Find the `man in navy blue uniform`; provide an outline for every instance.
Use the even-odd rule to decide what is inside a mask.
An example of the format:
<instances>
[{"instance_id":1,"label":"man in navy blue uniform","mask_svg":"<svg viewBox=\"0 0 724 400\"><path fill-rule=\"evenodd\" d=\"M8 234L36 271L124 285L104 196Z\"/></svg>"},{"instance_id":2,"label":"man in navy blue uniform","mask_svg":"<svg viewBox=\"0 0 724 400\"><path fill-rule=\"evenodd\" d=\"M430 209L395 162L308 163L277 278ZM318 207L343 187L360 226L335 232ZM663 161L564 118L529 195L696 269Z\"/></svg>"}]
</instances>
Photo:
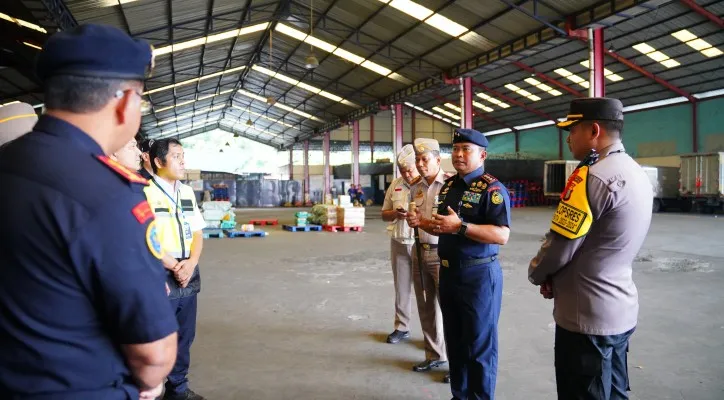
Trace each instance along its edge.
<instances>
[{"instance_id":1,"label":"man in navy blue uniform","mask_svg":"<svg viewBox=\"0 0 724 400\"><path fill-rule=\"evenodd\" d=\"M44 84L46 112L30 132L0 150L0 182L4 195L0 197L0 220L4 221L0 236L0 399L102 400L151 399L161 394L163 380L175 362L178 325L165 292L165 274L160 262L161 252L154 217L142 191L148 181L107 157L128 142L138 130L141 118L143 81L153 63L150 45L133 39L116 28L99 25L86 25L52 35L37 58L36 75Z\"/></svg>"},{"instance_id":2,"label":"man in navy blue uniform","mask_svg":"<svg viewBox=\"0 0 724 400\"><path fill-rule=\"evenodd\" d=\"M446 180L439 194L437 213L434 217L433 222L425 227L429 232L440 236L438 251L441 261L439 290L450 372L451 391L455 399L494 399L498 353L497 326L501 308L503 277L498 258L499 246L507 243L510 231L510 202L507 190L496 178L484 171L484 163L488 142L484 135L472 129L456 129L453 138L452 162L458 174Z\"/></svg>"}]
</instances>

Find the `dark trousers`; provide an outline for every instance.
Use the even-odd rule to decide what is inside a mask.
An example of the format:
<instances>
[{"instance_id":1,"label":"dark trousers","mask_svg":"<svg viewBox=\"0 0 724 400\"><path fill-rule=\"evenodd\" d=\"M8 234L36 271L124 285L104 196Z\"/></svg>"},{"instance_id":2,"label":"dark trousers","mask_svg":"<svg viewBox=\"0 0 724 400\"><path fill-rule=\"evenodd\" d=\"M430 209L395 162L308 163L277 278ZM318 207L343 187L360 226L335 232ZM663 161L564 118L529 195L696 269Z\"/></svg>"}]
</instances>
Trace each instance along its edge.
<instances>
[{"instance_id":1,"label":"dark trousers","mask_svg":"<svg viewBox=\"0 0 724 400\"><path fill-rule=\"evenodd\" d=\"M503 280L501 266L495 261L488 264L462 268L440 267L440 298L451 379L451 389L454 399L462 400L475 399L494 399L497 376L498 348L498 322L501 308Z\"/></svg>"},{"instance_id":2,"label":"dark trousers","mask_svg":"<svg viewBox=\"0 0 724 400\"><path fill-rule=\"evenodd\" d=\"M178 343L177 358L175 364L167 378L166 387L166 392L179 394L184 393L188 388L188 374L190 363L190 350L195 337L196 329L197 301L197 294L189 296L174 299L170 299L172 307L175 311L179 327L178 336Z\"/></svg>"},{"instance_id":3,"label":"dark trousers","mask_svg":"<svg viewBox=\"0 0 724 400\"><path fill-rule=\"evenodd\" d=\"M555 339L555 363L558 400L623 400L628 399L629 382L627 364L627 356L629 345L629 339L636 328L622 334L605 336L589 335L572 332L556 326Z\"/></svg>"}]
</instances>

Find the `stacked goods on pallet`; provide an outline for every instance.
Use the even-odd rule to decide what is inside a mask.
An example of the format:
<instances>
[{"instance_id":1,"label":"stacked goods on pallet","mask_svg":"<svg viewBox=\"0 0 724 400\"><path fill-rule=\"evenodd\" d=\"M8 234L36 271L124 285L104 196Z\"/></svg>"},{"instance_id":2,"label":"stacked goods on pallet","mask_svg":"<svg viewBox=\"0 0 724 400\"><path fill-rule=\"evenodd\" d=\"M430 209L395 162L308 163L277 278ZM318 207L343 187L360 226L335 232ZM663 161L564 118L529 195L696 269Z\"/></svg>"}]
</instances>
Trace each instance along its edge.
<instances>
[{"instance_id":1,"label":"stacked goods on pallet","mask_svg":"<svg viewBox=\"0 0 724 400\"><path fill-rule=\"evenodd\" d=\"M234 229L236 225L235 218L235 214L229 201L207 201L202 204L202 215L207 224L208 228Z\"/></svg>"},{"instance_id":2,"label":"stacked goods on pallet","mask_svg":"<svg viewBox=\"0 0 724 400\"><path fill-rule=\"evenodd\" d=\"M337 226L350 227L363 227L365 223L365 207L337 207Z\"/></svg>"},{"instance_id":3,"label":"stacked goods on pallet","mask_svg":"<svg viewBox=\"0 0 724 400\"><path fill-rule=\"evenodd\" d=\"M351 197L348 195L339 195L337 200L335 204L340 207L350 207L353 205L351 201Z\"/></svg>"},{"instance_id":4,"label":"stacked goods on pallet","mask_svg":"<svg viewBox=\"0 0 724 400\"><path fill-rule=\"evenodd\" d=\"M544 204L545 199L542 184L538 182L523 180L504 182L504 184L508 190L510 198L510 204L511 208L519 208L529 206L536 206Z\"/></svg>"},{"instance_id":5,"label":"stacked goods on pallet","mask_svg":"<svg viewBox=\"0 0 724 400\"><path fill-rule=\"evenodd\" d=\"M296 222L296 226L306 226L308 222L309 213L305 212L297 212L296 214L295 212Z\"/></svg>"},{"instance_id":6,"label":"stacked goods on pallet","mask_svg":"<svg viewBox=\"0 0 724 400\"><path fill-rule=\"evenodd\" d=\"M311 214L307 218L307 222L318 225L337 225L337 207L332 205L326 205L320 204L312 207Z\"/></svg>"}]
</instances>

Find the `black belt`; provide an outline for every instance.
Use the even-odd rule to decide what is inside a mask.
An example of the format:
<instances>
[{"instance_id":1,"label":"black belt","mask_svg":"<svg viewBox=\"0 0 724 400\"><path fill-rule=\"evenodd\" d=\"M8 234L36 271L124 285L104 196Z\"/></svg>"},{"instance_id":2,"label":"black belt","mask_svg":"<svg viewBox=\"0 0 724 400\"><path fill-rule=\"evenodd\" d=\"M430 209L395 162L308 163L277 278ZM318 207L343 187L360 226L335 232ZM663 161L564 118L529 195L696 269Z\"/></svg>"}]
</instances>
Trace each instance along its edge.
<instances>
[{"instance_id":1,"label":"black belt","mask_svg":"<svg viewBox=\"0 0 724 400\"><path fill-rule=\"evenodd\" d=\"M433 244L421 243L420 245L423 249L428 250L433 250L438 248L438 244Z\"/></svg>"},{"instance_id":2,"label":"black belt","mask_svg":"<svg viewBox=\"0 0 724 400\"><path fill-rule=\"evenodd\" d=\"M451 260L441 259L441 265L444 267L453 267L466 268L481 265L492 263L493 261L497 260L497 254L492 256L483 258L479 258L460 260Z\"/></svg>"}]
</instances>

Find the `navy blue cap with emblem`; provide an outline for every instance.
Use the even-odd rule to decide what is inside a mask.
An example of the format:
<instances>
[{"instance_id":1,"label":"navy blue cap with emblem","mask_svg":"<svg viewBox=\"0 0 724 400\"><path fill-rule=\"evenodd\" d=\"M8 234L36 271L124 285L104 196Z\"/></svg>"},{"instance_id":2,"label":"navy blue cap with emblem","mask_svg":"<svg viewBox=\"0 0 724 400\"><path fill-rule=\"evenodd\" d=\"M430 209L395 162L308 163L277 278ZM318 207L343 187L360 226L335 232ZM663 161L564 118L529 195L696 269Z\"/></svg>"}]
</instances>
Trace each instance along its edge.
<instances>
[{"instance_id":1,"label":"navy blue cap with emblem","mask_svg":"<svg viewBox=\"0 0 724 400\"><path fill-rule=\"evenodd\" d=\"M50 36L37 58L35 68L36 76L43 82L55 76L65 75L127 80L143 80L149 76L154 65L152 47L145 41L131 38L128 34L121 30L112 26L97 24L84 24L70 30L58 32Z\"/></svg>"},{"instance_id":2,"label":"navy blue cap with emblem","mask_svg":"<svg viewBox=\"0 0 724 400\"><path fill-rule=\"evenodd\" d=\"M485 135L478 131L473 129L463 129L459 128L454 130L453 139L453 143L466 143L466 142L475 144L479 146L487 148L489 143Z\"/></svg>"}]
</instances>

